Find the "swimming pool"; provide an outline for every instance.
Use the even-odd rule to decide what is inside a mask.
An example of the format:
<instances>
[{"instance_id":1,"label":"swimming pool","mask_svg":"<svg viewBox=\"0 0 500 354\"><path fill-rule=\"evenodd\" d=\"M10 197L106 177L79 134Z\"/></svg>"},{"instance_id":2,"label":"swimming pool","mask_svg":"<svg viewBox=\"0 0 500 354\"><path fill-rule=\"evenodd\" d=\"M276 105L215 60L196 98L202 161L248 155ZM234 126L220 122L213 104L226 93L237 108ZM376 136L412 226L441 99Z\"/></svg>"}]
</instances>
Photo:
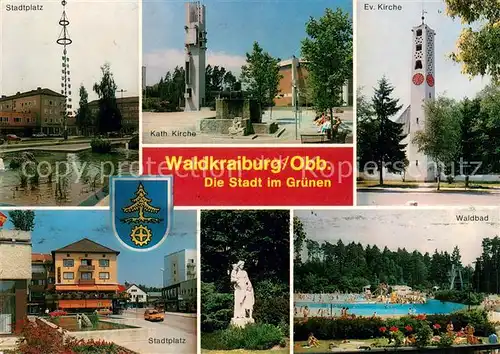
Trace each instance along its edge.
<instances>
[{"instance_id":1,"label":"swimming pool","mask_svg":"<svg viewBox=\"0 0 500 354\"><path fill-rule=\"evenodd\" d=\"M323 316L329 316L334 315L339 316L342 308L349 308L348 313L360 316L371 316L375 313L378 315L407 315L412 308L414 314L446 314L460 310L466 307L466 305L449 302L442 302L438 300L429 300L423 304L395 304L373 303L343 303L327 304L303 302L296 302L295 307L297 312L297 316L302 316L302 311L305 306L308 306L310 310L310 316L319 316L319 310L323 309Z\"/></svg>"}]
</instances>

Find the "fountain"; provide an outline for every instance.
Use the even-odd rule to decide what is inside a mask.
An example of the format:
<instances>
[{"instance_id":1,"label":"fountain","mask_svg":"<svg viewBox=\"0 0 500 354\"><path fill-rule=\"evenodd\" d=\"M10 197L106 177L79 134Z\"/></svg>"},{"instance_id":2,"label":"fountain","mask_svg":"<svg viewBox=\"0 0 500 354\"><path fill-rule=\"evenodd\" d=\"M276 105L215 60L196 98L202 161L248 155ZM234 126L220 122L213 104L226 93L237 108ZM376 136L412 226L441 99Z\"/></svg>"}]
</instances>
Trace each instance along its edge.
<instances>
[{"instance_id":1,"label":"fountain","mask_svg":"<svg viewBox=\"0 0 500 354\"><path fill-rule=\"evenodd\" d=\"M266 135L275 134L278 130L278 124L274 122L266 123L262 123L262 115L260 107L257 101L243 97L241 92L233 92L229 93L221 93L216 100L216 108L215 117L205 118L200 121L200 131L203 133L233 136L247 136L255 134L260 135L264 134Z\"/></svg>"}]
</instances>

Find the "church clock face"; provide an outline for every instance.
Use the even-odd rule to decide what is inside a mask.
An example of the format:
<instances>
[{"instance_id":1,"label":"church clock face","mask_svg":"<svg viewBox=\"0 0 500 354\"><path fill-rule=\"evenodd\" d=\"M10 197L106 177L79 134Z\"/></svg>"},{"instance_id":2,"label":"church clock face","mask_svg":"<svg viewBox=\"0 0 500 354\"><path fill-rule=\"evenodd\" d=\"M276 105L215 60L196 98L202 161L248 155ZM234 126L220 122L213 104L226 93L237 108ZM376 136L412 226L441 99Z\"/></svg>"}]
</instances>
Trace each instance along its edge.
<instances>
[{"instance_id":1,"label":"church clock face","mask_svg":"<svg viewBox=\"0 0 500 354\"><path fill-rule=\"evenodd\" d=\"M433 87L434 85L434 78L432 74L428 74L426 79L427 83L430 87Z\"/></svg>"},{"instance_id":2,"label":"church clock face","mask_svg":"<svg viewBox=\"0 0 500 354\"><path fill-rule=\"evenodd\" d=\"M418 73L413 76L412 80L415 85L420 85L424 82L424 78L423 74L419 73Z\"/></svg>"}]
</instances>

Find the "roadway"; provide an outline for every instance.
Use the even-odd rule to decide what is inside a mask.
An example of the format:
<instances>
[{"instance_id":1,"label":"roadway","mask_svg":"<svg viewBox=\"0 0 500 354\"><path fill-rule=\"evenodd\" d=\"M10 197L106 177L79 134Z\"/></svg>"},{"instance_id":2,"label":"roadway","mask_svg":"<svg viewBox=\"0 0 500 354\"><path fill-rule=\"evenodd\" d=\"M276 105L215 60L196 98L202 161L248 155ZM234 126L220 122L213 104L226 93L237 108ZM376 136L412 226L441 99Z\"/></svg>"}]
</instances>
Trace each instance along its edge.
<instances>
[{"instance_id":1,"label":"roadway","mask_svg":"<svg viewBox=\"0 0 500 354\"><path fill-rule=\"evenodd\" d=\"M152 322L144 320L143 316L145 309L130 309L125 311L120 317L123 319L118 322L125 324L149 329L149 337L139 341L125 342L115 343L141 354L192 354L197 352L197 327L196 316L189 314L166 313L165 318L163 322Z\"/></svg>"}]
</instances>

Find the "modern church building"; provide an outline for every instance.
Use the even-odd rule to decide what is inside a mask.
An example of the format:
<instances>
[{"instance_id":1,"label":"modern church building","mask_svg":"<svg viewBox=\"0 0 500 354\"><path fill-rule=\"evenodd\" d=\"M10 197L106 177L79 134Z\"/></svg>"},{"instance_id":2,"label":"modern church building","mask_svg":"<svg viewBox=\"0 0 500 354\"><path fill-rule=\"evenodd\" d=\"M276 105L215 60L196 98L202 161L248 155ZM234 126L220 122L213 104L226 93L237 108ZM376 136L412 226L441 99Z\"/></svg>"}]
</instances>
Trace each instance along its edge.
<instances>
[{"instance_id":1,"label":"modern church building","mask_svg":"<svg viewBox=\"0 0 500 354\"><path fill-rule=\"evenodd\" d=\"M422 17L422 23L412 29L413 35L412 63L411 88L411 99L410 104L396 121L404 124L404 132L407 136L403 143L407 144L406 151L406 156L409 162L405 174L405 181L416 181L427 182L434 181L436 176L436 170L433 162L421 152L418 151L418 146L412 143L416 133L425 129L426 119L424 109L424 102L435 98L435 55L434 40L435 32L424 21L424 17Z\"/></svg>"}]
</instances>

